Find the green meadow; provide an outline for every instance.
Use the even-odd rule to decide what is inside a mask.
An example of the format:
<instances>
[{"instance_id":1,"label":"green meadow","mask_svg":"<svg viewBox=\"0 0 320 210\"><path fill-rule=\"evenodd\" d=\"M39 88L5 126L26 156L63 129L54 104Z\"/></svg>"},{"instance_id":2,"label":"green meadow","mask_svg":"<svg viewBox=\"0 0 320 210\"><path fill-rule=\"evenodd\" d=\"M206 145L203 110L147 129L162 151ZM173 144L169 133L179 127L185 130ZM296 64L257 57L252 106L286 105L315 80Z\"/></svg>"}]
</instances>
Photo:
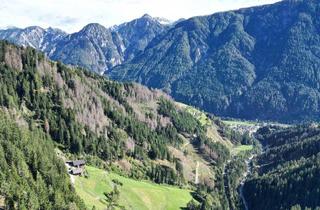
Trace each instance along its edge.
<instances>
[{"instance_id":1,"label":"green meadow","mask_svg":"<svg viewBox=\"0 0 320 210\"><path fill-rule=\"evenodd\" d=\"M253 150L253 145L239 145L241 146L237 146L233 148L234 155L235 154L237 154L241 152L244 152Z\"/></svg>"},{"instance_id":2,"label":"green meadow","mask_svg":"<svg viewBox=\"0 0 320 210\"><path fill-rule=\"evenodd\" d=\"M82 198L89 209L90 209L94 206L98 209L105 209L107 204L105 200L104 192L110 192L113 188L113 184L112 180L116 179L122 183L123 185L119 187L120 193L120 197L119 204L123 206L127 209L148 210L146 209L161 210L172 210L181 209L182 207L186 207L187 203L192 199L191 192L187 190L165 185L160 185L145 181L138 181L128 178L120 176L114 173L88 166L85 168L89 174L89 178L81 177L75 177L75 186L77 194Z\"/></svg>"}]
</instances>

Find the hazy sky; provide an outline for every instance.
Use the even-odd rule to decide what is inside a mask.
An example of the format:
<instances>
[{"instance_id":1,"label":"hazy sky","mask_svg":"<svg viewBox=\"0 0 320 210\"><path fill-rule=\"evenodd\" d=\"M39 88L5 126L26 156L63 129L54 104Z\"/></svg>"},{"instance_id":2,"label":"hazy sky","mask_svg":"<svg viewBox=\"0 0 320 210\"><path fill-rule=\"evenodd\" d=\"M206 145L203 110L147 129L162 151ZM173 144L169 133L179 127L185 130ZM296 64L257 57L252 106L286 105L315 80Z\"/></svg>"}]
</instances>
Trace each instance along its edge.
<instances>
[{"instance_id":1,"label":"hazy sky","mask_svg":"<svg viewBox=\"0 0 320 210\"><path fill-rule=\"evenodd\" d=\"M96 22L106 26L110 26L131 20L147 13L155 17L163 17L172 20L200 15L212 14L218 11L223 11L257 5L274 3L280 0L0 0L0 27L14 26L21 27L36 25L46 28L50 26L59 28L69 32L79 31L86 23Z\"/></svg>"}]
</instances>

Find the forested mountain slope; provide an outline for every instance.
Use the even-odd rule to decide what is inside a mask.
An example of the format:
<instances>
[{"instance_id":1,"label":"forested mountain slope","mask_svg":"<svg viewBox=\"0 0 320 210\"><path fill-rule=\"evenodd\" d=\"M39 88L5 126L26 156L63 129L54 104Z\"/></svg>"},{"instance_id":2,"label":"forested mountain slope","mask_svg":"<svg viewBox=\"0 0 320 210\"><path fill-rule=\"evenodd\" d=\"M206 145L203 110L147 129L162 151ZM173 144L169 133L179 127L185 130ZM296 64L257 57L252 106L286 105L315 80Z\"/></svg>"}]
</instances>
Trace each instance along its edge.
<instances>
[{"instance_id":1,"label":"forested mountain slope","mask_svg":"<svg viewBox=\"0 0 320 210\"><path fill-rule=\"evenodd\" d=\"M255 169L252 177L245 183L244 190L249 209L303 209L307 208L316 209L320 208L319 180L320 170L320 131L319 126L297 126L285 129L268 127L260 129L257 136L261 139L266 148L264 153L259 155L255 164Z\"/></svg>"},{"instance_id":2,"label":"forested mountain slope","mask_svg":"<svg viewBox=\"0 0 320 210\"><path fill-rule=\"evenodd\" d=\"M148 46L143 53L138 55L129 63L113 68L108 75L113 79L125 81L136 81L151 87L162 88L172 95L177 100L200 107L205 110L219 115L250 119L267 119L285 121L295 121L308 119L319 120L319 90L320 42L319 32L320 24L319 20L320 2L316 0L285 0L275 4L219 13L208 16L195 17L177 24L164 35L156 37Z\"/></svg>"},{"instance_id":3,"label":"forested mountain slope","mask_svg":"<svg viewBox=\"0 0 320 210\"><path fill-rule=\"evenodd\" d=\"M81 200L76 194L72 186L63 162L56 157L53 144L52 139L41 130L37 128L34 124L29 126L26 122L22 122L16 115L0 110L0 187L0 209L4 203L5 209L86 209ZM15 120L20 121L19 125Z\"/></svg>"},{"instance_id":4,"label":"forested mountain slope","mask_svg":"<svg viewBox=\"0 0 320 210\"><path fill-rule=\"evenodd\" d=\"M139 180L143 179L158 183L163 183L196 189L195 180L201 185L206 186L212 195L208 201L202 196L198 197L200 203L223 207L227 206L223 183L223 167L230 157L231 147L241 144L243 137L227 128L218 119L205 117L208 122L204 124L193 114L178 105L167 95L157 90L151 90L137 84L113 82L103 77L85 70L67 67L59 62L52 62L42 54L31 48L17 47L6 42L0 42L0 108L5 112L9 122L15 126L13 131L8 131L12 137L0 139L5 161L2 164L5 170L1 171L0 185L4 186L7 180L12 180L8 188L1 188L0 195L6 206L18 209L23 208L32 209L42 205L65 208L69 208L68 204L72 204L74 208L82 208L83 204L74 193L67 179L66 171L61 162L54 154L54 147L66 154L76 157L81 157L87 160L88 164L114 171L124 176ZM28 188L28 184L15 179L16 174L6 170L12 161L17 167L17 172L23 180L28 178L37 185L48 188L48 192L36 198L38 192L34 186ZM9 150L16 148L18 155L16 163ZM26 188L29 196L22 195L18 189ZM46 196L51 196L47 204L39 199L45 200ZM0 125L5 127L8 123L4 122ZM70 194L62 198L64 192ZM55 180L61 180L58 185ZM23 136L19 142L19 135ZM43 142L37 143L38 139ZM47 148L41 150L42 146ZM9 143L13 145L7 147Z\"/></svg>"}]
</instances>

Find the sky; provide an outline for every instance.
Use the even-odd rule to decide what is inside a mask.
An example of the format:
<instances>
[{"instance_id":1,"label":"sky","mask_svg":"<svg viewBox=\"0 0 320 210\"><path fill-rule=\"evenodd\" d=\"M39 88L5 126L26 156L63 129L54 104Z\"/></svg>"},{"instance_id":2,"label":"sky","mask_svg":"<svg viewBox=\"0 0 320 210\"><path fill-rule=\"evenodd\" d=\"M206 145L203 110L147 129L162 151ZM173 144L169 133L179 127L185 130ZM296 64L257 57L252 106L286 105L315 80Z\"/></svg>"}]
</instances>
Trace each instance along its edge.
<instances>
[{"instance_id":1,"label":"sky","mask_svg":"<svg viewBox=\"0 0 320 210\"><path fill-rule=\"evenodd\" d=\"M219 11L224 11L253 6L265 4L271 4L280 0L0 0L0 28L10 27L13 26L22 28L36 25L45 28L50 27L59 28L70 33L78 31L84 26L90 23L99 23L108 27L135 19L145 14L148 14L154 17L162 17L173 21L182 18L187 18L195 16L212 14Z\"/></svg>"}]
</instances>

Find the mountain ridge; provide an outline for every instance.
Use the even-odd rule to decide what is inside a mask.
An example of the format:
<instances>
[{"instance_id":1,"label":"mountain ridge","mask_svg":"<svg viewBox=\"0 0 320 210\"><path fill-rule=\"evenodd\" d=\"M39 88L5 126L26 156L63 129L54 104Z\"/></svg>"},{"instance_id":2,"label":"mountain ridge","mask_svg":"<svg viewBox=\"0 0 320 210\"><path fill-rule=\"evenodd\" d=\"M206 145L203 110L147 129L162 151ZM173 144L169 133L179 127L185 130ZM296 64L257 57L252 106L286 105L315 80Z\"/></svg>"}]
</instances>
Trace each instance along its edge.
<instances>
[{"instance_id":1,"label":"mountain ridge","mask_svg":"<svg viewBox=\"0 0 320 210\"><path fill-rule=\"evenodd\" d=\"M165 31L173 23L163 18L156 18L146 14L141 17L125 23L108 28L98 23L90 23L83 27L80 31L69 34L59 29L48 28L44 29L38 26L31 26L23 29L19 28L13 28L0 30L0 38L22 46L29 46L42 51L48 55L52 59L61 61L68 64L84 67L101 74L115 66L132 59L137 54L144 50L150 41L159 34Z\"/></svg>"},{"instance_id":2,"label":"mountain ridge","mask_svg":"<svg viewBox=\"0 0 320 210\"><path fill-rule=\"evenodd\" d=\"M123 81L135 81L151 87L162 89L171 94L176 100L199 107L209 112L222 116L250 119L288 121L319 120L319 83L317 67L320 61L317 56L319 43L318 33L319 23L316 17L320 6L318 2L313 0L293 1L282 1L274 4L243 9L227 12L222 12L207 16L195 17L179 23L169 30L165 35L155 39L145 50L131 61L115 67L108 74L112 79Z\"/></svg>"}]
</instances>

